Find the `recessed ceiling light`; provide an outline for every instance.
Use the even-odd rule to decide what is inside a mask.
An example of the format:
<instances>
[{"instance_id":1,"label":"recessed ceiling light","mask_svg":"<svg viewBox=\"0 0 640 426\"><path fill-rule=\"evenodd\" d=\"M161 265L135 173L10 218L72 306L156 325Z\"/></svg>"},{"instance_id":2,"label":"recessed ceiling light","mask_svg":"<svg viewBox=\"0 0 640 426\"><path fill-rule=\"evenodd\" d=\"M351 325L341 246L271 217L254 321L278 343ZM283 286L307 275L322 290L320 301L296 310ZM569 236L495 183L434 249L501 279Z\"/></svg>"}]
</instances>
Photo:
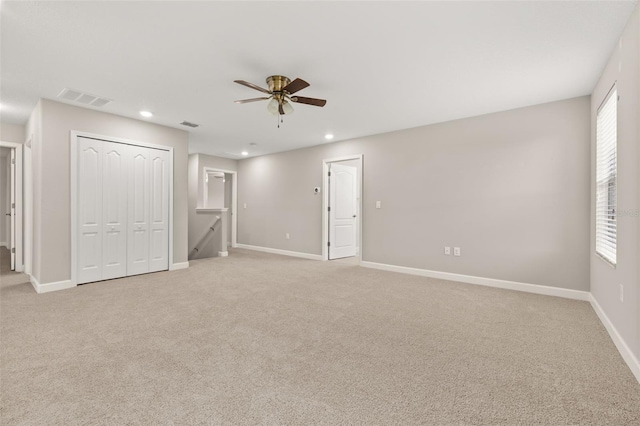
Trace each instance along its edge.
<instances>
[{"instance_id":1,"label":"recessed ceiling light","mask_svg":"<svg viewBox=\"0 0 640 426\"><path fill-rule=\"evenodd\" d=\"M246 151L242 151L241 154L243 156L247 156L248 154L248 152Z\"/></svg>"},{"instance_id":2,"label":"recessed ceiling light","mask_svg":"<svg viewBox=\"0 0 640 426\"><path fill-rule=\"evenodd\" d=\"M141 111L138 113L144 117L149 118L153 116L153 114L151 112L147 111Z\"/></svg>"},{"instance_id":3,"label":"recessed ceiling light","mask_svg":"<svg viewBox=\"0 0 640 426\"><path fill-rule=\"evenodd\" d=\"M330 140L334 138L334 135L332 134L326 134L325 137L325 139Z\"/></svg>"}]
</instances>

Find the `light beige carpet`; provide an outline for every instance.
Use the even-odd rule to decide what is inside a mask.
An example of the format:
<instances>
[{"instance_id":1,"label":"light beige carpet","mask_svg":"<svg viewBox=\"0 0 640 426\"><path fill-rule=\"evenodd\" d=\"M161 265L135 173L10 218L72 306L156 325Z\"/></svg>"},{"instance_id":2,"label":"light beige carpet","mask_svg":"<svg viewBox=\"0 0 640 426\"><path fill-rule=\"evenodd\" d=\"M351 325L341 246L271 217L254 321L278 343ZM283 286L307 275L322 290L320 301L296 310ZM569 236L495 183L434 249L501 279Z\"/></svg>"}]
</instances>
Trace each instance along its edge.
<instances>
[{"instance_id":1,"label":"light beige carpet","mask_svg":"<svg viewBox=\"0 0 640 426\"><path fill-rule=\"evenodd\" d=\"M64 291L37 295L21 275L3 273L1 295L2 425L150 424L404 424L452 425L457 424L582 424L640 425L640 387L623 361L588 303L366 269L338 262L319 262L235 249L230 257L193 261L190 269L95 283Z\"/></svg>"}]
</instances>

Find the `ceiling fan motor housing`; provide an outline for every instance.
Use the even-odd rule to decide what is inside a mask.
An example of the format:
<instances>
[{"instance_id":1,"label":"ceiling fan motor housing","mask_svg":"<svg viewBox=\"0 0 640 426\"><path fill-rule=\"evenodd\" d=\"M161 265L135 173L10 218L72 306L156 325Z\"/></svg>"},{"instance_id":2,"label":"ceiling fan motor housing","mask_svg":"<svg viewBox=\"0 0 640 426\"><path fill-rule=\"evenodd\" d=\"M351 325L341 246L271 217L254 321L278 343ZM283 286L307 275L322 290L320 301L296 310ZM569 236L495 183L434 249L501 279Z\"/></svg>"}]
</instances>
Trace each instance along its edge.
<instances>
[{"instance_id":1,"label":"ceiling fan motor housing","mask_svg":"<svg viewBox=\"0 0 640 426\"><path fill-rule=\"evenodd\" d=\"M268 85L270 91L275 92L282 92L284 87L285 87L292 81L285 76L275 75L267 78L266 82Z\"/></svg>"}]
</instances>

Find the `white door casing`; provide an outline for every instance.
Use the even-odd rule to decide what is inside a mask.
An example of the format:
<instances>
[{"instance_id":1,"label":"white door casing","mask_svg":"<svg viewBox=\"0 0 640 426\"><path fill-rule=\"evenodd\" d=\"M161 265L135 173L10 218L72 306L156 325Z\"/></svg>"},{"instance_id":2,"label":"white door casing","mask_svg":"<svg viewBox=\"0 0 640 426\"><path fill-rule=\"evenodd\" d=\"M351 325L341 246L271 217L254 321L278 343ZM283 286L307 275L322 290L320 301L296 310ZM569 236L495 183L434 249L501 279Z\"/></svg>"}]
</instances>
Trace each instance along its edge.
<instances>
[{"instance_id":1,"label":"white door casing","mask_svg":"<svg viewBox=\"0 0 640 426\"><path fill-rule=\"evenodd\" d=\"M102 253L102 219L103 209L102 194L103 184L102 179L103 175L102 171L103 163L102 158L103 142L85 138L78 138L78 196L80 201L78 205L78 223L77 242L78 246L77 257L77 284L102 280Z\"/></svg>"},{"instance_id":2,"label":"white door casing","mask_svg":"<svg viewBox=\"0 0 640 426\"><path fill-rule=\"evenodd\" d=\"M150 193L150 180L151 176L150 163L150 151L148 147L129 146L129 154L131 160L128 198L128 260L127 275L135 275L149 272L149 247L150 239L149 235Z\"/></svg>"},{"instance_id":3,"label":"white door casing","mask_svg":"<svg viewBox=\"0 0 640 426\"><path fill-rule=\"evenodd\" d=\"M357 168L336 163L330 163L329 191L329 259L335 259L354 256L356 255L357 198Z\"/></svg>"},{"instance_id":4,"label":"white door casing","mask_svg":"<svg viewBox=\"0 0 640 426\"><path fill-rule=\"evenodd\" d=\"M10 253L11 271L16 269L16 212L16 165L15 167L16 158L15 149L10 149L10 158L9 163L10 163L8 184L10 184L10 203L8 207L10 214L10 248L9 246Z\"/></svg>"},{"instance_id":5,"label":"white door casing","mask_svg":"<svg viewBox=\"0 0 640 426\"><path fill-rule=\"evenodd\" d=\"M2 184L7 186L6 202L7 206L6 216L3 216L1 225L6 227L7 231L6 239L6 243L11 252L11 269L20 272L24 271L24 257L23 253L25 249L23 225L23 150L24 146L20 143L8 142L0 141L0 147L5 147L11 149L11 155L7 157L7 175L2 177Z\"/></svg>"},{"instance_id":6,"label":"white door casing","mask_svg":"<svg viewBox=\"0 0 640 426\"><path fill-rule=\"evenodd\" d=\"M71 275L70 286L113 278L120 276L121 270L110 275L104 273L104 265L109 265L115 270L121 268L123 254L126 276L150 272L150 257L156 257L156 270L168 270L184 268L183 264L173 265L173 147L83 132L71 131L70 139L71 149L71 243ZM102 156L111 153L107 158L100 158L99 164L93 168L96 176L103 178L101 187L104 192L93 191L103 203L100 207L101 233L99 257L101 274L94 273L89 279L81 266L83 256L81 215L87 210L82 199L82 186L88 186L82 172L82 160L83 150L90 142L94 152ZM162 240L163 249L155 248L154 253L150 253L152 241L151 181L152 177L151 162L156 153L156 176L162 176L161 183L157 186L160 190L160 197L155 198L166 204L163 209L156 209L156 240ZM105 257L105 249L124 245L125 249L120 251L120 258L115 256ZM104 205L106 199L115 199L124 200L123 207L115 208ZM137 198L133 182L136 170L138 174L137 191L143 201L137 204L129 202ZM129 237L138 229L139 224L141 231L139 241L133 240ZM143 252L133 257L131 247L137 244ZM109 179L105 176L107 164L114 168ZM116 177L120 159L125 172ZM142 260L133 270L129 267L133 260ZM124 197L120 191L123 181L127 183ZM110 244L105 241L108 232L112 232ZM106 180L110 180L111 193L109 195ZM132 212L141 214L141 218L131 217ZM125 235L124 241L114 238L118 235ZM139 167L133 167L136 159ZM125 223L119 229L118 223Z\"/></svg>"},{"instance_id":7,"label":"white door casing","mask_svg":"<svg viewBox=\"0 0 640 426\"><path fill-rule=\"evenodd\" d=\"M149 236L150 240L149 245L150 249L149 262L149 272L154 272L168 269L169 265L168 253L169 229L168 218L169 220L169 152L150 148L150 232Z\"/></svg>"},{"instance_id":8,"label":"white door casing","mask_svg":"<svg viewBox=\"0 0 640 426\"><path fill-rule=\"evenodd\" d=\"M129 158L127 145L110 142L103 142L103 169L102 173L103 185L103 252L102 279L111 279L127 276L127 201Z\"/></svg>"}]
</instances>

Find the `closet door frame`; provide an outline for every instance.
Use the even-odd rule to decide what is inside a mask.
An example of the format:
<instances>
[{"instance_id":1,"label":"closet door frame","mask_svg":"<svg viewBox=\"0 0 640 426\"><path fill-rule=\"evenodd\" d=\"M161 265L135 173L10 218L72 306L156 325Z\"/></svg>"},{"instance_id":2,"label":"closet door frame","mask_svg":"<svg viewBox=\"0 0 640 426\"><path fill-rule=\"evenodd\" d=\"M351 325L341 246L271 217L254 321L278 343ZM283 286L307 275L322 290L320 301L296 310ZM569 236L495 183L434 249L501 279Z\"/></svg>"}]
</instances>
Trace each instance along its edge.
<instances>
[{"instance_id":1,"label":"closet door frame","mask_svg":"<svg viewBox=\"0 0 640 426\"><path fill-rule=\"evenodd\" d=\"M78 231L78 149L78 138L80 137L98 140L161 150L169 152L169 210L168 250L169 270L180 269L174 266L173 257L173 235L174 225L173 221L174 199L174 163L173 159L174 155L174 148L166 146L96 134L85 132L71 130L70 135L70 177L71 195L70 199L71 203L71 279L71 286L77 286L78 279L77 274L77 257L78 245L77 241Z\"/></svg>"}]
</instances>

